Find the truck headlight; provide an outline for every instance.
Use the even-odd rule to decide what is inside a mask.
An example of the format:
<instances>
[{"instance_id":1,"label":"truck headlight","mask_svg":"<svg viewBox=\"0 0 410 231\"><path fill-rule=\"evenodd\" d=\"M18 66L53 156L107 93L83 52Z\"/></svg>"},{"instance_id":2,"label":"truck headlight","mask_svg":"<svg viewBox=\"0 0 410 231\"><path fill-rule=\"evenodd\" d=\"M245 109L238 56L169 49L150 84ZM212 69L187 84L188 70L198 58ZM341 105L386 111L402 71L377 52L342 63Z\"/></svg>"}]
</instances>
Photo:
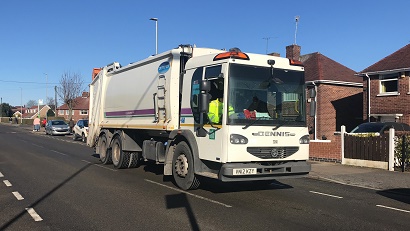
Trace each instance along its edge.
<instances>
[{"instance_id":1,"label":"truck headlight","mask_svg":"<svg viewBox=\"0 0 410 231\"><path fill-rule=\"evenodd\" d=\"M304 136L299 139L299 143L302 144L309 144L309 135L306 135Z\"/></svg>"},{"instance_id":2,"label":"truck headlight","mask_svg":"<svg viewBox=\"0 0 410 231\"><path fill-rule=\"evenodd\" d=\"M241 135L237 134L231 134L230 136L230 140L231 144L246 144L248 143L248 139L245 137Z\"/></svg>"}]
</instances>

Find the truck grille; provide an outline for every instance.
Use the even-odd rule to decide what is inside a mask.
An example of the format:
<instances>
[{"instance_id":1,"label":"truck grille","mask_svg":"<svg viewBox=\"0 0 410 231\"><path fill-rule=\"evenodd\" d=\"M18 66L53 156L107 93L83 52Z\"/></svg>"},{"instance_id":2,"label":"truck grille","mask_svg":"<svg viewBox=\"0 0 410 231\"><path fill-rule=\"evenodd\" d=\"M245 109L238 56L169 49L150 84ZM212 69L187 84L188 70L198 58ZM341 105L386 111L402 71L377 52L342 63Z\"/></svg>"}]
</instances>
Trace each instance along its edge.
<instances>
[{"instance_id":1,"label":"truck grille","mask_svg":"<svg viewBox=\"0 0 410 231\"><path fill-rule=\"evenodd\" d=\"M281 159L286 158L297 152L299 149L299 147L248 147L247 150L249 153L259 158L264 159Z\"/></svg>"}]
</instances>

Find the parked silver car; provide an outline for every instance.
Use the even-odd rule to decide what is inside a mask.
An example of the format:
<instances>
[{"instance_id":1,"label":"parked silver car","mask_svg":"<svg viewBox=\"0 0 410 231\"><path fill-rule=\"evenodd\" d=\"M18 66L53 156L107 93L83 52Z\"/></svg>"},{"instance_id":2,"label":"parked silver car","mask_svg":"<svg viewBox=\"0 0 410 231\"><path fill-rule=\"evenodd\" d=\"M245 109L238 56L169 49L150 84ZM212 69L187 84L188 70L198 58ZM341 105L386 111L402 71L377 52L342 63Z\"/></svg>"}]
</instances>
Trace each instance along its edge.
<instances>
[{"instance_id":1,"label":"parked silver car","mask_svg":"<svg viewBox=\"0 0 410 231\"><path fill-rule=\"evenodd\" d=\"M61 120L49 120L46 125L45 128L45 134L48 135L48 134L53 135L66 135L70 134L69 126L65 121Z\"/></svg>"}]
</instances>

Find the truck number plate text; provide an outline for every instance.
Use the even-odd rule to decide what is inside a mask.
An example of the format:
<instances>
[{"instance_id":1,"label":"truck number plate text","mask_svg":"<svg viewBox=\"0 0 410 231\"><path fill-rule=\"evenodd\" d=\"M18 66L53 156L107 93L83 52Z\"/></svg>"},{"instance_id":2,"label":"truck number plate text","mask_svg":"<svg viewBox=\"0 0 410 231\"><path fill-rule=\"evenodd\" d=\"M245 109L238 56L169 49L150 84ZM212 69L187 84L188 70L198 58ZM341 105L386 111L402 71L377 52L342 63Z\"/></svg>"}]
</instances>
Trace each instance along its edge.
<instances>
[{"instance_id":1,"label":"truck number plate text","mask_svg":"<svg viewBox=\"0 0 410 231\"><path fill-rule=\"evenodd\" d=\"M249 175L256 174L256 168L236 168L238 169L233 169L233 175Z\"/></svg>"}]
</instances>

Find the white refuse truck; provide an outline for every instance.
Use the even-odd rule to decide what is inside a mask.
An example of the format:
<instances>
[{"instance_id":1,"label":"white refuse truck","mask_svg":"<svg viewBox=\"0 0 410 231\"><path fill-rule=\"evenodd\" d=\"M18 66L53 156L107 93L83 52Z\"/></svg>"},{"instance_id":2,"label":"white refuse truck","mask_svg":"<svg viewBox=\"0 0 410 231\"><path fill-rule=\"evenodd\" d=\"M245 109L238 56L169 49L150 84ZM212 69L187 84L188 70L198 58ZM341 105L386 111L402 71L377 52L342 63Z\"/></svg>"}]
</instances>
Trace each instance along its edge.
<instances>
[{"instance_id":1,"label":"white refuse truck","mask_svg":"<svg viewBox=\"0 0 410 231\"><path fill-rule=\"evenodd\" d=\"M214 178L224 182L270 180L288 177L299 177L308 174L311 168L307 161L309 157L309 136L306 124L304 67L300 62L280 57L242 52L238 49L224 50L203 48L187 45L181 45L174 49L125 66L115 62L95 71L90 86L89 134L87 141L88 146L94 147L103 164L113 164L115 168L125 168L136 167L142 164L163 164L164 175L172 175L176 185L185 190L198 188L202 177Z\"/></svg>"}]
</instances>

